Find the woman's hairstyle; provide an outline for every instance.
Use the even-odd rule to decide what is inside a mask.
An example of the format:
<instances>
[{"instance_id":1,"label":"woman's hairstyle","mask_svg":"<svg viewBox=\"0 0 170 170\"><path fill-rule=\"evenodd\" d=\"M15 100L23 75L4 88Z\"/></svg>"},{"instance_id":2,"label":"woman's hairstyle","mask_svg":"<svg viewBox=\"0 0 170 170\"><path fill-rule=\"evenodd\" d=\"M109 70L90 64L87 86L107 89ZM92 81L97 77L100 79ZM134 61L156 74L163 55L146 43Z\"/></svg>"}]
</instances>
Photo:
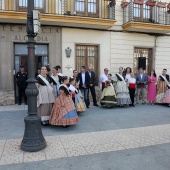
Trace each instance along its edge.
<instances>
[{"instance_id":1,"label":"woman's hairstyle","mask_svg":"<svg viewBox=\"0 0 170 170\"><path fill-rule=\"evenodd\" d=\"M125 73L127 73L128 68L129 69L131 74L132 70L130 67L128 67L125 69Z\"/></svg>"},{"instance_id":2,"label":"woman's hairstyle","mask_svg":"<svg viewBox=\"0 0 170 170\"><path fill-rule=\"evenodd\" d=\"M154 74L153 74L155 78L156 76L155 70L152 69L151 71L154 71ZM151 77L151 72L150 75Z\"/></svg>"},{"instance_id":3,"label":"woman's hairstyle","mask_svg":"<svg viewBox=\"0 0 170 170\"><path fill-rule=\"evenodd\" d=\"M110 75L112 78L112 74L111 73L107 74Z\"/></svg>"},{"instance_id":4,"label":"woman's hairstyle","mask_svg":"<svg viewBox=\"0 0 170 170\"><path fill-rule=\"evenodd\" d=\"M44 67L46 67L48 72L50 72L50 68L47 64L47 66Z\"/></svg>"},{"instance_id":5,"label":"woman's hairstyle","mask_svg":"<svg viewBox=\"0 0 170 170\"><path fill-rule=\"evenodd\" d=\"M70 77L69 79L69 83L70 83L75 80L73 77Z\"/></svg>"},{"instance_id":6,"label":"woman's hairstyle","mask_svg":"<svg viewBox=\"0 0 170 170\"><path fill-rule=\"evenodd\" d=\"M59 65L55 66L56 71L57 70L62 68L60 67L62 66Z\"/></svg>"},{"instance_id":7,"label":"woman's hairstyle","mask_svg":"<svg viewBox=\"0 0 170 170\"><path fill-rule=\"evenodd\" d=\"M63 82L69 78L66 76L62 76L61 79L62 83Z\"/></svg>"},{"instance_id":8,"label":"woman's hairstyle","mask_svg":"<svg viewBox=\"0 0 170 170\"><path fill-rule=\"evenodd\" d=\"M59 90L63 90L66 95L68 96L69 95L69 91L63 86L62 85L59 89Z\"/></svg>"},{"instance_id":9,"label":"woman's hairstyle","mask_svg":"<svg viewBox=\"0 0 170 170\"><path fill-rule=\"evenodd\" d=\"M42 66L41 66L40 70L44 67L47 69L47 66Z\"/></svg>"}]
</instances>

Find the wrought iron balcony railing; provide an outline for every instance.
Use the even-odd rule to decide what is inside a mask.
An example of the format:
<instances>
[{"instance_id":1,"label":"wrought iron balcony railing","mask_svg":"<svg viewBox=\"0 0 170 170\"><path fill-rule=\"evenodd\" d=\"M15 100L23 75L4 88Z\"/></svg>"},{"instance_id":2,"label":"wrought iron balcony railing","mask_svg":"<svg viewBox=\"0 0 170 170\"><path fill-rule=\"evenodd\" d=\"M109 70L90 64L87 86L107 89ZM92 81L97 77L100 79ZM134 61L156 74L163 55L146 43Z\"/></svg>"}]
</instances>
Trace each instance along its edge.
<instances>
[{"instance_id":1,"label":"wrought iron balcony railing","mask_svg":"<svg viewBox=\"0 0 170 170\"><path fill-rule=\"evenodd\" d=\"M100 18L111 19L115 20L115 0L34 0L34 7L42 13L46 14L65 15L76 16L89 17ZM0 0L0 10L8 11L25 12L27 11L27 0Z\"/></svg>"},{"instance_id":2,"label":"wrought iron balcony railing","mask_svg":"<svg viewBox=\"0 0 170 170\"><path fill-rule=\"evenodd\" d=\"M136 22L151 23L155 24L170 25L170 9L167 8L167 5L161 6L157 5L157 3L156 2L154 6L150 6L146 4L148 3L141 4L143 5L137 4L131 1L128 5L127 7L123 8L123 24L125 24L131 22Z\"/></svg>"}]
</instances>

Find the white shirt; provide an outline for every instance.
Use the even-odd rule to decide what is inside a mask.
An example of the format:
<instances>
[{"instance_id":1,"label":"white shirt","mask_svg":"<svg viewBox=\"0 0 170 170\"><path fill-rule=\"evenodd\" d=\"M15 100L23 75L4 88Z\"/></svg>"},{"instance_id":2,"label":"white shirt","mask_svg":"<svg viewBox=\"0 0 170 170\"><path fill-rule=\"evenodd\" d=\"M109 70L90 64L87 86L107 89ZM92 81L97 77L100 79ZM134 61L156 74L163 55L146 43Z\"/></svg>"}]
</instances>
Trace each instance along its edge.
<instances>
[{"instance_id":1,"label":"white shirt","mask_svg":"<svg viewBox=\"0 0 170 170\"><path fill-rule=\"evenodd\" d=\"M100 77L100 82L106 82L108 79L107 75L103 73Z\"/></svg>"},{"instance_id":2,"label":"white shirt","mask_svg":"<svg viewBox=\"0 0 170 170\"><path fill-rule=\"evenodd\" d=\"M131 77L128 79L128 85L131 83L136 84L136 79Z\"/></svg>"},{"instance_id":3,"label":"white shirt","mask_svg":"<svg viewBox=\"0 0 170 170\"><path fill-rule=\"evenodd\" d=\"M142 80L143 75L144 74L140 74Z\"/></svg>"},{"instance_id":4,"label":"white shirt","mask_svg":"<svg viewBox=\"0 0 170 170\"><path fill-rule=\"evenodd\" d=\"M85 73L82 73L82 84L85 84Z\"/></svg>"},{"instance_id":5,"label":"white shirt","mask_svg":"<svg viewBox=\"0 0 170 170\"><path fill-rule=\"evenodd\" d=\"M126 82L129 78L131 78L130 74L126 74L125 78Z\"/></svg>"},{"instance_id":6,"label":"white shirt","mask_svg":"<svg viewBox=\"0 0 170 170\"><path fill-rule=\"evenodd\" d=\"M91 72L89 72L89 75L91 79Z\"/></svg>"}]
</instances>

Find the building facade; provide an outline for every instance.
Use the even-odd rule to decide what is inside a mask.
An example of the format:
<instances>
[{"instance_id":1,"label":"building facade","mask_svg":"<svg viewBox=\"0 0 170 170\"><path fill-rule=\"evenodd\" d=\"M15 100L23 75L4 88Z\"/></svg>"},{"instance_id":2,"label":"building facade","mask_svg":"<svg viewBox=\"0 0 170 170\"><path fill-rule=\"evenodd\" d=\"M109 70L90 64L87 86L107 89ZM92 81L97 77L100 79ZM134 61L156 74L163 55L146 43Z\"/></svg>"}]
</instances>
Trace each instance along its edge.
<instances>
[{"instance_id":1,"label":"building facade","mask_svg":"<svg viewBox=\"0 0 170 170\"><path fill-rule=\"evenodd\" d=\"M133 1L125 2L110 0L49 0L35 0L34 8L41 12L41 25L42 29L40 34L36 37L35 60L35 66L36 70L43 65L48 65L52 68L56 65L61 65L63 74L71 76L74 69L80 70L81 65L92 66L98 78L106 66L112 74L116 73L119 67L131 67L136 73L139 66L143 66L148 74L153 67L159 75L164 67L170 70L170 60L169 56L170 50L170 37L168 33L170 32L170 15L168 3L156 4L152 6L146 1ZM22 63L27 71L27 63L28 53L27 51L26 20L27 0L0 0L0 105L5 105L17 103L17 88L15 79L15 75L19 70L19 65ZM71 49L71 55L66 57L66 49Z\"/></svg>"}]
</instances>

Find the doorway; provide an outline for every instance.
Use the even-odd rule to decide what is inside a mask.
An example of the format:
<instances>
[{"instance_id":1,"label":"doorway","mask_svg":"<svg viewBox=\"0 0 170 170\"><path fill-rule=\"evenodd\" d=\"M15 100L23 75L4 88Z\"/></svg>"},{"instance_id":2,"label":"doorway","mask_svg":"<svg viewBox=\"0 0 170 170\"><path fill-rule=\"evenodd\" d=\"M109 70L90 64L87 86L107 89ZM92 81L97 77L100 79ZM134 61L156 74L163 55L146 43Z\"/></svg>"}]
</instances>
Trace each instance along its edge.
<instances>
[{"instance_id":1,"label":"doorway","mask_svg":"<svg viewBox=\"0 0 170 170\"><path fill-rule=\"evenodd\" d=\"M152 62L153 64L152 60L153 62L152 57L152 49L150 48L134 48L134 67L133 69L135 73L138 73L138 69L141 68L143 68L145 71L145 73L150 73L150 72L153 67Z\"/></svg>"},{"instance_id":2,"label":"doorway","mask_svg":"<svg viewBox=\"0 0 170 170\"><path fill-rule=\"evenodd\" d=\"M20 65L23 65L25 69L26 72L28 72L28 53L27 44L14 44L14 81L15 99L15 103L18 103L18 88L16 84L16 79L15 75L20 71ZM48 45L42 45L38 44L36 45L35 46L35 75L37 72L38 68L41 68L41 66L46 65L48 65L49 61L48 52Z\"/></svg>"}]
</instances>

